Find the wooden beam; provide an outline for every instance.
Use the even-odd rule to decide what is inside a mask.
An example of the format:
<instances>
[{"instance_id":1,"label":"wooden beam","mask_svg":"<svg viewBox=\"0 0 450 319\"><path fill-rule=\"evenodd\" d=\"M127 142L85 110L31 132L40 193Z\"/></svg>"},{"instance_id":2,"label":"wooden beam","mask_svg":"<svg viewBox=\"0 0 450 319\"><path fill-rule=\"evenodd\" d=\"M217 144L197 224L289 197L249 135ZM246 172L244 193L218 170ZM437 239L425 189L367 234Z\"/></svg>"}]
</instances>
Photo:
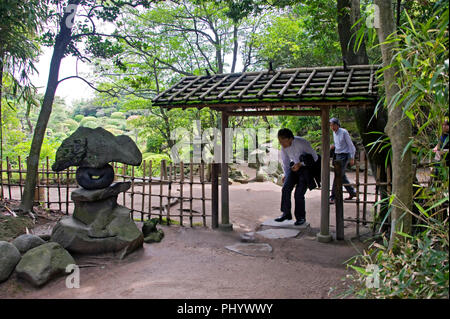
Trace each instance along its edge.
<instances>
[{"instance_id":1,"label":"wooden beam","mask_svg":"<svg viewBox=\"0 0 450 319\"><path fill-rule=\"evenodd\" d=\"M280 76L281 72L277 72L269 81L256 95L257 97L261 97L264 93L273 83L276 79Z\"/></svg>"},{"instance_id":2,"label":"wooden beam","mask_svg":"<svg viewBox=\"0 0 450 319\"><path fill-rule=\"evenodd\" d=\"M325 84L325 85L322 90L320 94L322 96L324 96L335 73L336 73L336 69L333 69Z\"/></svg>"},{"instance_id":3,"label":"wooden beam","mask_svg":"<svg viewBox=\"0 0 450 319\"><path fill-rule=\"evenodd\" d=\"M194 84L198 81L199 81L201 77L198 77L191 82L185 86L180 90L170 96L168 100L169 102L173 100L176 96L185 91Z\"/></svg>"},{"instance_id":4,"label":"wooden beam","mask_svg":"<svg viewBox=\"0 0 450 319\"><path fill-rule=\"evenodd\" d=\"M317 72L316 69L314 69L309 76L302 86L296 94L297 96L301 96L305 90L306 88L309 84L316 73Z\"/></svg>"},{"instance_id":5,"label":"wooden beam","mask_svg":"<svg viewBox=\"0 0 450 319\"><path fill-rule=\"evenodd\" d=\"M321 212L320 231L317 235L318 242L329 242L332 238L329 232L329 213L330 209L329 205L330 187L330 138L329 115L329 107L327 106L322 108L321 122L322 136L321 141L322 152L321 175Z\"/></svg>"},{"instance_id":6,"label":"wooden beam","mask_svg":"<svg viewBox=\"0 0 450 319\"><path fill-rule=\"evenodd\" d=\"M221 223L218 227L222 230L232 230L232 225L229 219L229 195L228 172L228 166L227 159L229 144L229 140L227 144L227 136L226 136L228 124L228 116L226 112L222 110L221 117L221 139L222 143L221 148L221 186Z\"/></svg>"},{"instance_id":7,"label":"wooden beam","mask_svg":"<svg viewBox=\"0 0 450 319\"><path fill-rule=\"evenodd\" d=\"M216 75L214 75L211 77L196 88L190 92L187 96L184 97L184 101L185 99L186 101L193 95L201 89L207 84L213 80L218 76Z\"/></svg>"},{"instance_id":8,"label":"wooden beam","mask_svg":"<svg viewBox=\"0 0 450 319\"><path fill-rule=\"evenodd\" d=\"M279 91L277 95L280 96L282 96L286 91L295 79L299 73L300 71L301 70L297 70L291 77L281 90Z\"/></svg>"},{"instance_id":9,"label":"wooden beam","mask_svg":"<svg viewBox=\"0 0 450 319\"><path fill-rule=\"evenodd\" d=\"M205 95L206 96L213 90L227 80L231 75L232 74L227 74L229 75L225 76L218 82L211 87L205 92L201 95L200 94L200 99L204 99Z\"/></svg>"},{"instance_id":10,"label":"wooden beam","mask_svg":"<svg viewBox=\"0 0 450 319\"><path fill-rule=\"evenodd\" d=\"M342 95L345 95L346 94L351 81L352 76L354 71L354 68L351 69L345 84L344 88L342 92Z\"/></svg>"},{"instance_id":11,"label":"wooden beam","mask_svg":"<svg viewBox=\"0 0 450 319\"><path fill-rule=\"evenodd\" d=\"M260 72L243 90L236 96L240 99L259 79L263 76L264 72Z\"/></svg>"},{"instance_id":12,"label":"wooden beam","mask_svg":"<svg viewBox=\"0 0 450 319\"><path fill-rule=\"evenodd\" d=\"M321 111L319 110L272 110L270 111L234 111L228 112L226 113L230 116L284 116L288 115L297 116L321 116Z\"/></svg>"},{"instance_id":13,"label":"wooden beam","mask_svg":"<svg viewBox=\"0 0 450 319\"><path fill-rule=\"evenodd\" d=\"M243 74L239 77L229 85L226 89L221 92L218 96L219 99L222 99L224 95L234 87L245 75L246 74Z\"/></svg>"}]
</instances>

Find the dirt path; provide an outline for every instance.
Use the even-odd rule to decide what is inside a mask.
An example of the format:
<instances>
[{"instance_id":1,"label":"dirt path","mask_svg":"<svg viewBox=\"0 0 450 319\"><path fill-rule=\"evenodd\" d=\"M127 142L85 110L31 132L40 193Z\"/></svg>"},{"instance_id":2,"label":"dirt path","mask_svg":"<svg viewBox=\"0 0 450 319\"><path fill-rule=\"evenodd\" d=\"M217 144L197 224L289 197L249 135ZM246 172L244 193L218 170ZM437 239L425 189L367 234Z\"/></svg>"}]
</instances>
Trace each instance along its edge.
<instances>
[{"instance_id":1,"label":"dirt path","mask_svg":"<svg viewBox=\"0 0 450 319\"><path fill-rule=\"evenodd\" d=\"M35 289L14 277L0 285L0 298L329 298L328 293L331 287L338 287L346 272L343 262L355 254L357 249L348 241L336 242L326 244L318 243L315 237L320 225L320 191L307 192L306 208L308 221L311 225L310 230L302 232L297 238L259 241L271 244L274 252L268 257L254 257L241 255L227 250L224 246L240 242L240 234L257 229L261 223L267 219L279 216L280 187L270 182L242 184L234 183L230 187L230 215L235 231L230 234L201 227L194 228L174 226L163 226L166 236L160 244L144 244L144 248L134 253L122 261L85 257L76 260L81 265L93 262L98 263L97 267L81 268L81 287L77 289L66 289L64 277L51 282L41 289ZM346 238L351 239L354 235L354 226L346 222ZM346 215L353 217L355 213L355 204L346 204ZM334 231L334 207L330 217L331 230ZM362 246L356 242L357 248Z\"/></svg>"}]
</instances>

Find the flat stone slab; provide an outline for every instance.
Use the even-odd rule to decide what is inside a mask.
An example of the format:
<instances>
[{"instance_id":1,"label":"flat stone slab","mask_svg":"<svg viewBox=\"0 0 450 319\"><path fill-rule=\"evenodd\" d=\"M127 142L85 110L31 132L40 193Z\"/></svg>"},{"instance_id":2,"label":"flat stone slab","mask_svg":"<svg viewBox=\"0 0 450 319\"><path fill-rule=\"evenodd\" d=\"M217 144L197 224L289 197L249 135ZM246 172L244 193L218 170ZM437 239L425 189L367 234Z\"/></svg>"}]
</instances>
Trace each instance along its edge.
<instances>
[{"instance_id":1,"label":"flat stone slab","mask_svg":"<svg viewBox=\"0 0 450 319\"><path fill-rule=\"evenodd\" d=\"M105 188L92 190L88 190L80 187L71 192L71 196L72 200L77 201L93 202L102 200L111 197L118 195L118 194L127 190L131 187L131 182L116 182Z\"/></svg>"},{"instance_id":2,"label":"flat stone slab","mask_svg":"<svg viewBox=\"0 0 450 319\"><path fill-rule=\"evenodd\" d=\"M286 229L280 228L278 229L268 229L256 232L256 234L265 238L270 239L276 239L289 238L296 237L300 232L300 230L294 229Z\"/></svg>"},{"instance_id":3,"label":"flat stone slab","mask_svg":"<svg viewBox=\"0 0 450 319\"><path fill-rule=\"evenodd\" d=\"M271 254L272 250L272 246L266 243L238 243L233 245L227 246L224 247L229 250L243 255L250 256L267 256Z\"/></svg>"},{"instance_id":4,"label":"flat stone slab","mask_svg":"<svg viewBox=\"0 0 450 319\"><path fill-rule=\"evenodd\" d=\"M282 222L277 222L273 219L270 219L265 221L260 225L264 226L281 228L294 229L298 229L300 230L308 228L311 225L307 222L306 222L302 225L297 226L295 224L294 226L295 220L285 220Z\"/></svg>"}]
</instances>

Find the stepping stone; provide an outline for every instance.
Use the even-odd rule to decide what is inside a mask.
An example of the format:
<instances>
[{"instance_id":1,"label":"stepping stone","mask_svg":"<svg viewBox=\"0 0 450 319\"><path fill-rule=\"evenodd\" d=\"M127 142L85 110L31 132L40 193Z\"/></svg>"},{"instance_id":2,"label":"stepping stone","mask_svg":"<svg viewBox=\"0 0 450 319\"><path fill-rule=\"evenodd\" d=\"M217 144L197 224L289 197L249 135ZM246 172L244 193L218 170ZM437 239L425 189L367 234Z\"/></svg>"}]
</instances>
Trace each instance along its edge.
<instances>
[{"instance_id":1,"label":"stepping stone","mask_svg":"<svg viewBox=\"0 0 450 319\"><path fill-rule=\"evenodd\" d=\"M241 240L241 242L246 242L248 243L255 242L256 238L255 240L255 232L248 232L246 233L245 233L240 236Z\"/></svg>"},{"instance_id":2,"label":"stepping stone","mask_svg":"<svg viewBox=\"0 0 450 319\"><path fill-rule=\"evenodd\" d=\"M270 245L266 243L238 243L233 245L227 246L225 246L225 248L231 251L244 255L249 256L253 256L257 257L262 256L262 257L271 255L272 249L271 245Z\"/></svg>"},{"instance_id":3,"label":"stepping stone","mask_svg":"<svg viewBox=\"0 0 450 319\"><path fill-rule=\"evenodd\" d=\"M256 232L256 234L265 238L270 239L278 239L296 237L300 232L300 230L294 229L286 229L281 228L277 229L268 229Z\"/></svg>"},{"instance_id":4,"label":"stepping stone","mask_svg":"<svg viewBox=\"0 0 450 319\"><path fill-rule=\"evenodd\" d=\"M295 224L294 226L295 220L285 220L282 222L277 222L273 219L270 219L265 221L260 225L264 226L280 228L296 229L300 229L299 230L308 228L311 225L307 222L306 222L302 225L296 226Z\"/></svg>"}]
</instances>

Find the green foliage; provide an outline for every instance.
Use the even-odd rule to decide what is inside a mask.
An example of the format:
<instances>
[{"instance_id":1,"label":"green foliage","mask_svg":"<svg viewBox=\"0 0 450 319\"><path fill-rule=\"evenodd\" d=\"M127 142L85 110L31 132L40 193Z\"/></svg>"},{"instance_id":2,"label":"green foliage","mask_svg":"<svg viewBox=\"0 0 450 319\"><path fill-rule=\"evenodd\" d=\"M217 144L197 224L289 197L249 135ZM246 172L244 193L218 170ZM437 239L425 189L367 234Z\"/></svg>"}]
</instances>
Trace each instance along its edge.
<instances>
[{"instance_id":1,"label":"green foliage","mask_svg":"<svg viewBox=\"0 0 450 319\"><path fill-rule=\"evenodd\" d=\"M114 112L112 113L111 113L110 117L113 119L125 119L125 114L122 112Z\"/></svg>"},{"instance_id":2,"label":"green foliage","mask_svg":"<svg viewBox=\"0 0 450 319\"><path fill-rule=\"evenodd\" d=\"M419 299L426 298L449 298L449 257L448 222L439 222L435 220L431 225L425 225L425 230L416 236L402 235L407 239L399 242L395 253L387 249L388 243L386 238L383 245L375 242L362 254L349 260L348 267L354 270L351 274L347 275L346 282L349 288L340 296L353 296L361 298L375 298L379 299L390 298L415 298ZM379 286L368 286L366 282L373 282L373 276L379 275ZM369 270L374 264L379 270L375 273Z\"/></svg>"},{"instance_id":3,"label":"green foliage","mask_svg":"<svg viewBox=\"0 0 450 319\"><path fill-rule=\"evenodd\" d=\"M81 122L84 117L82 114L78 114L74 116L74 120L79 123Z\"/></svg>"}]
</instances>

